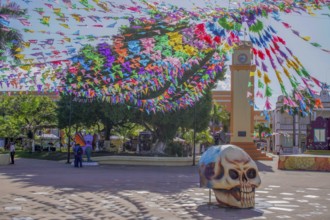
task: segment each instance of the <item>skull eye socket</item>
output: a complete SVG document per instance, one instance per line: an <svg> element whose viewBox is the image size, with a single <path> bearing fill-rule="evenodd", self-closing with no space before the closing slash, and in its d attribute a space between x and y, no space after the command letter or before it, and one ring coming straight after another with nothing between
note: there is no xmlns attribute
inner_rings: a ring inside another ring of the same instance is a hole
<svg viewBox="0 0 330 220"><path fill-rule="evenodd" d="M248 170L246 174L249 179L252 179L256 177L256 170L252 168Z"/></svg>
<svg viewBox="0 0 330 220"><path fill-rule="evenodd" d="M239 175L237 171L232 169L230 169L229 171L229 175L232 179L236 180L234 179L238 179Z"/></svg>

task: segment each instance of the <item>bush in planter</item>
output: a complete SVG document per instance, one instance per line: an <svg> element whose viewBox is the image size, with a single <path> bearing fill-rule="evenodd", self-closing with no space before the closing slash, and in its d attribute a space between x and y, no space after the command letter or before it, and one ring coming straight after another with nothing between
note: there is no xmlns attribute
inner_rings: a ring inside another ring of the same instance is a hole
<svg viewBox="0 0 330 220"><path fill-rule="evenodd" d="M7 153L5 149L3 148L5 147L0 147L0 154Z"/></svg>
<svg viewBox="0 0 330 220"><path fill-rule="evenodd" d="M167 146L165 150L165 153L170 156L175 156L182 157L183 151L183 147L180 143L174 142L170 142Z"/></svg>

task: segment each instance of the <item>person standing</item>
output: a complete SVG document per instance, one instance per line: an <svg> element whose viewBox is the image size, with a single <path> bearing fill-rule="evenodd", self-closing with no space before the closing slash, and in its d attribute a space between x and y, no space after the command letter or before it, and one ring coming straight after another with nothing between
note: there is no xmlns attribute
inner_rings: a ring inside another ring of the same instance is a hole
<svg viewBox="0 0 330 220"><path fill-rule="evenodd" d="M10 147L10 149L8 150L10 150L11 164L14 164L15 148L15 146L14 142L11 142Z"/></svg>
<svg viewBox="0 0 330 220"><path fill-rule="evenodd" d="M78 156L78 149L80 146L81 145L78 144L74 145L73 151L74 153L74 167L78 167L78 159L79 161Z"/></svg>
<svg viewBox="0 0 330 220"><path fill-rule="evenodd" d="M280 146L279 155L282 155L284 152L283 146L281 144Z"/></svg>
<svg viewBox="0 0 330 220"><path fill-rule="evenodd" d="M77 165L76 163L77 166L75 167L82 167L82 159L83 151L82 147L78 144L77 153Z"/></svg>

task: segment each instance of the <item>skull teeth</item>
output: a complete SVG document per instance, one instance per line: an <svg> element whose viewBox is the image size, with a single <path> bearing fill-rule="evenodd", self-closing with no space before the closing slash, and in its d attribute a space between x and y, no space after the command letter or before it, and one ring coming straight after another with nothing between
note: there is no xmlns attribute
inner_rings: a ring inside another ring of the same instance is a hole
<svg viewBox="0 0 330 220"><path fill-rule="evenodd" d="M253 207L254 205L254 188L249 185L243 184L241 188L241 206L242 208L246 208Z"/></svg>
<svg viewBox="0 0 330 220"><path fill-rule="evenodd" d="M254 198L255 194L253 188L249 186L243 185L241 188L240 195L241 193L241 207L244 208L253 207L254 205Z"/></svg>

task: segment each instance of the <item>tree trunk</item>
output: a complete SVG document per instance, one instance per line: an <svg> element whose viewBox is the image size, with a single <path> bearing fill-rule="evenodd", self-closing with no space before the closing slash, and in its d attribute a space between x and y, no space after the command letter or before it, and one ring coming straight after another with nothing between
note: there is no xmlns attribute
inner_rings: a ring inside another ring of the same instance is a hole
<svg viewBox="0 0 330 220"><path fill-rule="evenodd" d="M34 142L35 138L34 135L35 137L35 133L34 129L32 129L28 131L31 132L31 151L34 152L35 152L35 140Z"/></svg>
<svg viewBox="0 0 330 220"><path fill-rule="evenodd" d="M106 123L105 126L105 140L109 141L110 139L110 137L111 131L113 127L111 123Z"/></svg>
<svg viewBox="0 0 330 220"><path fill-rule="evenodd" d="M166 146L166 142L162 141L161 142L158 138L157 141L153 144L152 151L154 153L164 154L164 153Z"/></svg>
<svg viewBox="0 0 330 220"><path fill-rule="evenodd" d="M70 159L71 155L70 157L71 145L71 124L68 129L67 136L67 164L70 164Z"/></svg>

